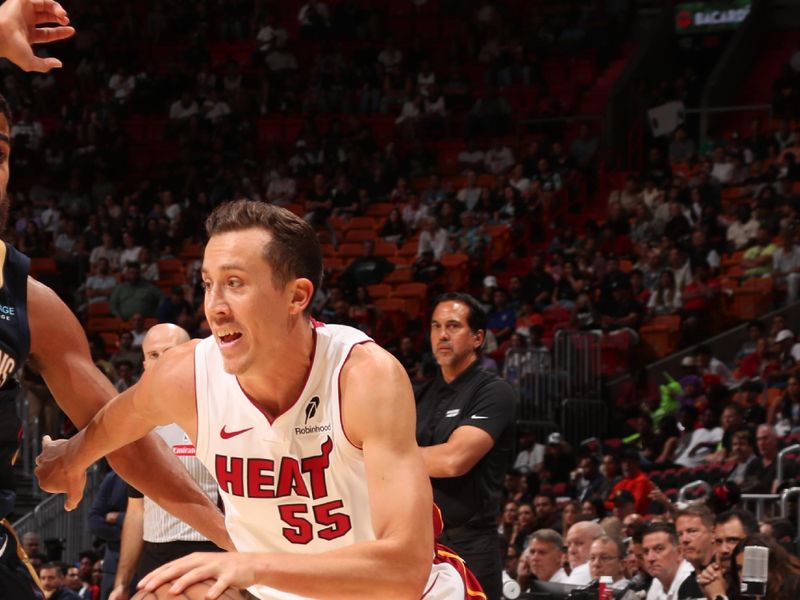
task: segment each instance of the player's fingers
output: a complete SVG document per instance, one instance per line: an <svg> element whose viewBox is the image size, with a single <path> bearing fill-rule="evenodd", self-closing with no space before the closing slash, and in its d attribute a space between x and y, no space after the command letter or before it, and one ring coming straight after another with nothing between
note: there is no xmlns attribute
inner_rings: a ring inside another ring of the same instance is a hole
<svg viewBox="0 0 800 600"><path fill-rule="evenodd" d="M48 435L43 435L41 442L41 448L42 452L35 458L35 464L40 465L42 461L42 457L44 452L53 442L52 438ZM32 70L28 68L29 61L24 62L17 60L16 62L19 66L25 70Z"/></svg>
<svg viewBox="0 0 800 600"><path fill-rule="evenodd" d="M173 594L181 593L184 589L193 584L214 578L214 567L209 565L199 565L185 573L174 582L169 591Z"/></svg>
<svg viewBox="0 0 800 600"><path fill-rule="evenodd" d="M173 580L192 566L186 562L194 555L188 556L166 564L154 570L143 577L140 581L137 587L149 591L153 591L165 583Z"/></svg>
<svg viewBox="0 0 800 600"><path fill-rule="evenodd" d="M37 16L40 14L46 14L51 15L55 18L55 22L60 22L66 19L68 22L68 15L66 10L59 3L52 0L30 0L32 6Z"/></svg>
<svg viewBox="0 0 800 600"><path fill-rule="evenodd" d="M208 590L205 596L205 600L215 600L227 590L229 586L228 585L224 578L220 577Z"/></svg>
<svg viewBox="0 0 800 600"><path fill-rule="evenodd" d="M30 31L29 40L31 44L41 44L54 42L70 38L75 34L75 29L70 26L54 26L56 27L35 28Z"/></svg>

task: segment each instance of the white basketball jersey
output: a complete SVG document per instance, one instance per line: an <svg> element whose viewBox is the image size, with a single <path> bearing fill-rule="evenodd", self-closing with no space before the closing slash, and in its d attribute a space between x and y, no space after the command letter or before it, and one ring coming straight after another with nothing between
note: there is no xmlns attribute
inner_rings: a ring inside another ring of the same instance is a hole
<svg viewBox="0 0 800 600"><path fill-rule="evenodd" d="M345 326L319 324L316 328L312 364L302 394L291 407L272 421L242 390L236 377L225 372L217 343L212 336L197 344L195 352L195 379L198 427L196 454L217 481L225 507L226 528L239 552L320 553L375 539L372 523L362 451L349 442L342 427L339 390L340 372L353 347L371 340L362 331ZM434 564L426 587L425 600L461 600L466 597L463 579L452 565ZM308 600L300 596L257 584L247 589L261 600Z"/></svg>
<svg viewBox="0 0 800 600"><path fill-rule="evenodd" d="M198 419L197 456L217 480L225 507L227 529L237 549L243 552L262 552L319 553L374 539L362 452L348 441L342 428L339 393L339 373L354 345L371 341L362 331L344 326L327 325L316 327L312 365L304 389L294 405L272 421L244 393L235 377L225 372L221 355L214 337L200 341L195 350L195 372ZM260 598L297 598L274 590L262 593L251 589Z"/></svg>

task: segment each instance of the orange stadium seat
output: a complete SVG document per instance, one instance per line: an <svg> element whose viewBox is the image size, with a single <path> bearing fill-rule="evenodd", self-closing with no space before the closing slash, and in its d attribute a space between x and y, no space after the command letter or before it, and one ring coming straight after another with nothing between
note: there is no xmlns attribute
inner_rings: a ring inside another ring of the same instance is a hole
<svg viewBox="0 0 800 600"><path fill-rule="evenodd" d="M110 308L110 302L106 301L101 301L88 304L88 317L101 317L112 316Z"/></svg>
<svg viewBox="0 0 800 600"><path fill-rule="evenodd" d="M93 317L88 320L87 329L90 333L99 332L111 332L115 333L121 331L123 328L123 320L117 317L109 316L111 317Z"/></svg>

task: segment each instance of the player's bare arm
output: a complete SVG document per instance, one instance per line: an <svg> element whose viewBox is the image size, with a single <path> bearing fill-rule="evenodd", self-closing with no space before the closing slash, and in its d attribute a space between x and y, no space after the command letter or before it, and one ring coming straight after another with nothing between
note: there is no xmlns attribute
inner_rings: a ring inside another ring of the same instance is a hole
<svg viewBox="0 0 800 600"><path fill-rule="evenodd" d="M84 428L117 392L93 363L83 331L74 316L51 289L29 278L28 283L28 308L31 337L31 358L39 369L58 404L79 428ZM113 467L122 477L158 503L224 548L232 548L221 513L193 481L179 461L156 435L150 434L132 446L110 455L109 460ZM37 474L44 489L54 492L68 492L68 508L74 508L83 493L85 467L81 470L62 469L57 462L50 462L46 453L66 443L47 441L44 454L38 461ZM116 433L127 432L131 416L125 412L113 428ZM174 481L176 485L164 486L163 481Z"/></svg>
<svg viewBox="0 0 800 600"><path fill-rule="evenodd" d="M325 599L380 598L417 599L421 597L429 573L433 546L431 515L432 495L428 478L414 437L415 411L411 387L404 369L394 358L373 343L355 347L342 372L343 425L349 439L355 445L363 448L373 524L377 539L326 553L311 555L264 553L219 555L195 554L166 565L145 578L140 585L151 591L168 581L176 581L172 589L177 592L194 582L212 578L218 581L209 591L208 598L215 598L229 586L242 587L261 584L303 596Z"/></svg>
<svg viewBox="0 0 800 600"><path fill-rule="evenodd" d="M34 55L32 47L35 44L44 44L66 39L74 35L75 31L69 24L69 19L66 11L59 3L52 0L6 0L0 7L0 56L4 57L26 71L46 72L62 66L61 61L53 57L41 58Z"/></svg>

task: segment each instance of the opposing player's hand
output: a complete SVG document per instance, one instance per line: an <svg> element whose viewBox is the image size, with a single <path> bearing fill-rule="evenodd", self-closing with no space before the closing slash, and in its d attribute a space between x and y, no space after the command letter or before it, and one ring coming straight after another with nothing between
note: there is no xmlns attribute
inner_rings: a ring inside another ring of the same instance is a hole
<svg viewBox="0 0 800 600"><path fill-rule="evenodd" d="M26 71L46 72L62 66L61 61L53 57L41 58L34 55L32 45L50 43L71 37L76 31L69 25L69 19L66 11L59 3L52 0L6 0L0 7L0 54ZM46 27L36 27L47 23Z"/></svg>
<svg viewBox="0 0 800 600"><path fill-rule="evenodd" d="M44 490L53 493L64 493L68 496L65 501L65 510L70 511L76 508L82 498L86 482L86 475L85 471L76 472L71 468L70 461L65 458L68 447L68 440L52 440L47 434L42 441L42 452L36 459L36 466L35 473L38 479L40 487Z"/></svg>
<svg viewBox="0 0 800 600"><path fill-rule="evenodd" d="M195 553L166 564L150 573L140 580L137 588L153 591L165 583L174 581L169 593L178 594L190 585L210 579L217 581L206 593L205 600L216 600L227 588L246 588L257 583L255 574L259 555L253 554L231 552L229 553Z"/></svg>

